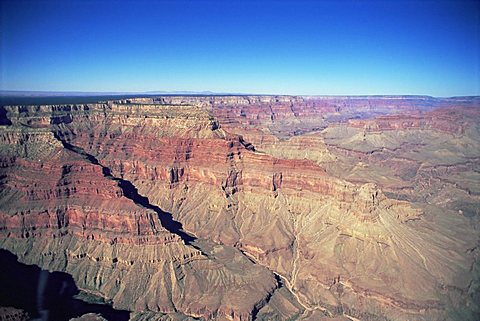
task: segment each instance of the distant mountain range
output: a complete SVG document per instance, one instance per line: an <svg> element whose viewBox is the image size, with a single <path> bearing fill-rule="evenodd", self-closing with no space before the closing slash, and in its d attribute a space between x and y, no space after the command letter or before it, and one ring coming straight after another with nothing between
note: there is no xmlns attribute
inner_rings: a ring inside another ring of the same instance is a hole
<svg viewBox="0 0 480 321"><path fill-rule="evenodd" d="M164 95L209 96L248 96L297 96L317 98L364 98L381 97L390 99L395 98L401 99L405 98L426 99L440 98L457 99L478 99L480 96L465 96L443 97L436 97L425 95L411 95L407 94L401 95L384 94L364 95L301 95L270 93L246 93L226 92L204 91L155 91L133 92L110 92L66 91L28 91L6 90L0 90L0 97L4 103L6 98L10 99L19 98L55 98L68 97L72 98L77 97L102 98L120 99L124 97L126 98Z"/></svg>
<svg viewBox="0 0 480 321"><path fill-rule="evenodd" d="M27 91L5 90L0 90L0 96L34 97L41 97L72 96L103 96L136 95L248 95L245 93L228 93L224 92L202 91L156 91L134 92L93 92L71 91Z"/></svg>

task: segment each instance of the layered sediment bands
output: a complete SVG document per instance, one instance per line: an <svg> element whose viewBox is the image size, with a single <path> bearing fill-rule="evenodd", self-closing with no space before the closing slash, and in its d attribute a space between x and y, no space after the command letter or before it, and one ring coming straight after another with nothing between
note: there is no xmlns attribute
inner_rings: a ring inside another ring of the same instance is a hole
<svg viewBox="0 0 480 321"><path fill-rule="evenodd" d="M71 273L81 286L112 299L115 306L138 311L174 312L214 319L288 319L296 316L310 320L343 315L364 320L408 320L475 319L478 272L478 229L480 225L478 179L480 140L478 98L437 99L429 97L346 97L221 96L212 97L165 97L143 98L84 105L4 107L10 125L1 127L2 155L0 209L2 216L2 246L21 256L24 261ZM169 227L161 220L162 213L171 213ZM282 277L276 280L271 270Z"/></svg>
<svg viewBox="0 0 480 321"><path fill-rule="evenodd" d="M355 128L362 128L368 132L379 132L395 130L422 129L430 129L453 134L463 134L469 122L462 120L467 115L475 114L473 113L469 109L457 107L456 109L436 110L432 112L422 113L417 113L410 115L393 115L381 116L373 119L365 120L348 120L349 125Z"/></svg>
<svg viewBox="0 0 480 321"><path fill-rule="evenodd" d="M22 262L39 265L50 270L64 271L72 275L78 287L87 291L91 291L112 301L114 307L134 311L148 310L165 313L181 313L198 317L239 320L248 320L254 312L266 305L278 286L273 274L263 267L255 265L237 250L196 240L191 246L184 243L186 233L174 229L179 226L167 226L173 233L164 228L160 210L156 206L147 204L139 193L130 189L127 180L113 178L108 168L98 163L93 156L75 150L73 146L63 147L51 132L36 128L12 127L2 129L14 146L3 145L1 174L2 180L0 223L1 246L16 254ZM37 151L39 139L32 144L26 140L21 143L12 136L28 137L31 132L50 146L43 158ZM282 309L273 308L274 312L292 315L299 312L296 306ZM25 154L11 155L16 149L23 150ZM188 243L195 239L190 237Z"/></svg>
<svg viewBox="0 0 480 321"><path fill-rule="evenodd" d="M103 176L116 182L121 190L123 195L128 199L133 201L136 204L145 208L153 211L158 215L158 219L161 223L162 227L179 237L187 244L193 241L195 238L182 230L182 224L173 220L170 214L163 211L157 206L150 203L147 197L140 195L134 185L129 181L112 176L111 172L109 168L101 165L95 157L87 153L82 149L72 145L64 141L57 135L54 136L61 141L63 146L67 149L74 152L79 155L85 157L88 161L94 165L100 166L102 171ZM156 219L150 213L149 220L153 231L158 230L155 223ZM178 170L174 172L171 168L170 181L174 178L178 179ZM65 168L69 171L69 166ZM138 229L139 232L140 227Z"/></svg>

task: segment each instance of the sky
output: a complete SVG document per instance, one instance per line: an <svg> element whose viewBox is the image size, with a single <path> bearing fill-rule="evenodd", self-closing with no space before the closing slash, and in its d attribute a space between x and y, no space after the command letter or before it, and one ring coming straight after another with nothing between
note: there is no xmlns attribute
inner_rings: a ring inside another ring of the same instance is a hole
<svg viewBox="0 0 480 321"><path fill-rule="evenodd" d="M241 93L319 95L415 94L437 96L480 95L480 1L392 1L247 1L181 1L128 1L86 0L82 1L0 0L0 90L127 92L162 91L205 91Z"/></svg>

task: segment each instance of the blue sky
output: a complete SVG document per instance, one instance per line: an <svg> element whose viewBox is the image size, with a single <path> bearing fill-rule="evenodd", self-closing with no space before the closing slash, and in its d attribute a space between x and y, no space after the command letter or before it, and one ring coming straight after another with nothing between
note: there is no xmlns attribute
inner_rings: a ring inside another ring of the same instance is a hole
<svg viewBox="0 0 480 321"><path fill-rule="evenodd" d="M74 91L131 91L176 90L284 94L422 94L437 96L480 95L480 1L474 1L259 1L93 1L41 1L1 0L0 5L0 90Z"/></svg>

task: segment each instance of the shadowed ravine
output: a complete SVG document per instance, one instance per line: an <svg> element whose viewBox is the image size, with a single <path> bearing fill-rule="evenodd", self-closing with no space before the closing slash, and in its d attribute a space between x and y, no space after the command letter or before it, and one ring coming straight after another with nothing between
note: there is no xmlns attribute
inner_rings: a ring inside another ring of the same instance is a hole
<svg viewBox="0 0 480 321"><path fill-rule="evenodd" d="M117 182L119 187L121 188L125 197L131 200L136 204L148 209L155 211L157 214L162 226L170 232L177 235L188 245L192 245L191 243L197 238L185 232L180 222L174 220L171 214L164 211L157 206L150 203L148 197L143 196L138 193L138 189L129 181L124 179L113 176L110 169L99 162L97 158L83 150L82 148L75 146L67 142L54 132L55 138L59 140L65 148L80 155L85 158L91 163L101 167L104 177L108 178Z"/></svg>
<svg viewBox="0 0 480 321"><path fill-rule="evenodd" d="M116 181L123 192L124 196L131 200L138 205L156 212L159 220L163 227L170 232L177 235L187 244L202 252L205 256L210 257L212 254L212 248L216 244L207 239L199 239L185 232L181 223L173 219L172 214L164 211L157 206L150 203L148 197L143 196L138 193L138 189L129 181L124 179L113 176L110 169L100 163L96 157L88 153L81 148L73 145L64 140L58 133L53 132L55 138L61 142L63 147L81 156L93 164L101 167L104 177ZM268 293L263 302L252 311L252 320L256 320L259 310L264 306L269 303L275 291L281 288L285 287L281 278L270 270L274 275L277 285L276 289L272 293ZM259 264L242 251L237 249L241 254L253 264Z"/></svg>
<svg viewBox="0 0 480 321"><path fill-rule="evenodd" d="M31 318L37 318L34 320L51 321L61 321L76 317L86 313L99 313L105 318L110 321L127 321L129 318L129 311L113 309L109 304L101 304L89 303L77 298L79 291L71 275L61 272L49 272L33 265L27 265L19 262L13 253L0 249L0 262L2 262L2 273L0 273L0 306L11 306L22 309L27 312ZM4 320L1 315L0 320Z"/></svg>

